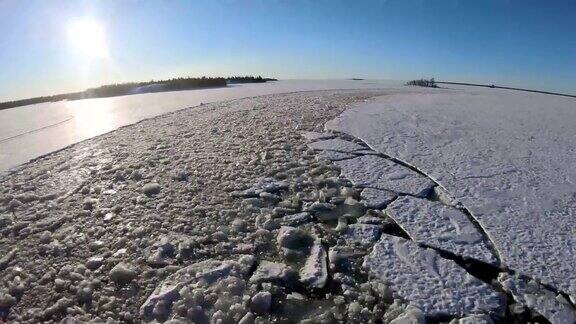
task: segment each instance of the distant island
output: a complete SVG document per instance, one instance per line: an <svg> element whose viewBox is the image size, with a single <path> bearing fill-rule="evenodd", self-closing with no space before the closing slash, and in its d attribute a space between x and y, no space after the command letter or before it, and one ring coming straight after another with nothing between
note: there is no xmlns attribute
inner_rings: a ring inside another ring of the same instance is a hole
<svg viewBox="0 0 576 324"><path fill-rule="evenodd" d="M226 78L228 84L249 83L263 83L269 81L278 81L277 79L271 78L263 78L260 76L256 77L250 76L235 76Z"/></svg>
<svg viewBox="0 0 576 324"><path fill-rule="evenodd" d="M561 96L573 98L576 98L576 95L572 94L561 93L555 92L538 90L521 88L501 86L496 85L492 84L482 84L459 82L437 81L433 78L429 79L430 80L425 79L413 80L406 82L405 85L410 86L419 86L424 87L441 88L437 85L440 84L468 86L482 87L496 89L500 89L521 91L544 94Z"/></svg>
<svg viewBox="0 0 576 324"><path fill-rule="evenodd" d="M249 76L234 76L226 78L220 77L204 77L196 78L192 77L182 78L175 78L167 80L154 80L143 82L133 82L105 85L79 92L61 94L4 102L0 103L0 110L39 103L50 102L54 102L64 100L75 100L93 98L99 98L137 94L156 92L186 90L217 87L225 87L229 84L254 83L262 83L270 81L276 81L278 79Z"/></svg>
<svg viewBox="0 0 576 324"><path fill-rule="evenodd" d="M427 87L438 88L434 78L429 79L431 80L422 79L416 80L407 81L405 85L410 86L416 86Z"/></svg>

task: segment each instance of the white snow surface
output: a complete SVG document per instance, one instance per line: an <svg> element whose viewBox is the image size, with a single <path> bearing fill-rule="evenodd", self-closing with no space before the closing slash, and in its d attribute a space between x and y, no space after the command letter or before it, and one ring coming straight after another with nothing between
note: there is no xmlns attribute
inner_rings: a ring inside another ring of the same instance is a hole
<svg viewBox="0 0 576 324"><path fill-rule="evenodd" d="M496 257L490 250L482 234L468 217L461 211L455 208L440 203L408 196L404 196L397 199L386 208L386 212L398 225L402 227L413 240L431 247L438 248L466 258L476 259L494 265L499 265Z"/></svg>
<svg viewBox="0 0 576 324"><path fill-rule="evenodd" d="M441 90L420 94L395 94L351 108L326 125L327 129L343 132L361 139L373 149L406 162L432 177L469 210L485 230L500 252L502 259L510 268L570 294L574 300L576 293L576 173L576 100L571 98L494 89L468 88L464 90Z"/></svg>
<svg viewBox="0 0 576 324"><path fill-rule="evenodd" d="M428 248L421 248L417 243L397 237L384 234L374 247L372 251L365 259L363 265L368 271L370 275L388 284L394 291L395 296L422 310L425 315L433 317L445 315L462 316L471 314L492 313L501 314L504 307L504 300L501 294L493 290L491 286L472 276L453 261L440 257L436 251Z"/></svg>

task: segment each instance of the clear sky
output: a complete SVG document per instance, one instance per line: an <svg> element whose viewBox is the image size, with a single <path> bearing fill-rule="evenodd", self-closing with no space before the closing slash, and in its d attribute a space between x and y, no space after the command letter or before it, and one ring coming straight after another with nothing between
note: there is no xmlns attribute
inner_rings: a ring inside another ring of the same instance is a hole
<svg viewBox="0 0 576 324"><path fill-rule="evenodd" d="M423 77L466 82L480 82L576 93L576 1L488 0L444 0L317 1L281 0L139 1L98 1L0 0L0 101L81 90L106 83L157 79L181 76L252 74L288 79L311 78L338 78L409 79Z"/></svg>

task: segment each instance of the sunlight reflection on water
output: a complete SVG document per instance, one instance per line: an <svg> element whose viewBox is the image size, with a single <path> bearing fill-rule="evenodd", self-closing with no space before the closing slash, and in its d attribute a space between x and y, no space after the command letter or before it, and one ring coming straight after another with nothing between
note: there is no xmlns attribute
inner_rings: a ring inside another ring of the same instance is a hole
<svg viewBox="0 0 576 324"><path fill-rule="evenodd" d="M303 91L337 89L386 89L400 88L404 82L387 80L377 81L370 80L362 81L338 80L288 80L261 84L244 84L218 88L152 93L105 98L65 101L37 104L10 109L0 110L0 140L0 159L0 174L29 160L78 142L151 117L204 103L270 94Z"/></svg>
<svg viewBox="0 0 576 324"><path fill-rule="evenodd" d="M117 128L114 112L117 106L115 101L107 100L99 100L95 101L88 100L81 102L77 102L72 105L70 101L66 103L66 107L71 110L72 115L74 116L73 121L75 128L76 135L82 138L88 138L99 135Z"/></svg>

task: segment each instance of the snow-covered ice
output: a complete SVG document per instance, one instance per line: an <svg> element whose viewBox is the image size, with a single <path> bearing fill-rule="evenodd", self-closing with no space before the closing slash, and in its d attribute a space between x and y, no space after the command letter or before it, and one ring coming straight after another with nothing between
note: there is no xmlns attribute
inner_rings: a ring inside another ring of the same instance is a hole
<svg viewBox="0 0 576 324"><path fill-rule="evenodd" d="M386 208L386 213L415 241L431 247L438 248L466 258L473 258L494 265L498 265L497 257L490 250L482 234L468 217L461 211L455 208L446 206L441 203L408 196L404 196L397 199Z"/></svg>
<svg viewBox="0 0 576 324"><path fill-rule="evenodd" d="M383 190L393 191L397 193L409 194L417 196L426 196L434 185L431 180L412 170L389 160L375 155L365 155L354 158L335 162L334 163L342 169L342 173L356 185L363 187L368 187Z"/></svg>
<svg viewBox="0 0 576 324"><path fill-rule="evenodd" d="M370 188L365 188L361 193L361 198L368 208L379 209L385 207L389 203L395 199L397 195L389 191Z"/></svg>
<svg viewBox="0 0 576 324"><path fill-rule="evenodd" d="M447 315L460 316L482 313L489 313L500 314L504 308L504 299L501 294L493 290L491 286L472 276L454 262L440 257L436 251L418 246L415 242L384 234L374 247L372 251L365 259L363 265L368 271L370 275L390 285L396 297L406 300L409 304L420 309L428 316L434 317Z"/></svg>
<svg viewBox="0 0 576 324"><path fill-rule="evenodd" d="M502 260L508 267L576 297L576 190L574 161L576 161L576 101L571 98L494 89L467 88L463 90L438 90L432 93L390 95L371 102L358 105L327 124L327 129L346 133L362 140L375 150L408 163L433 178L471 212L500 252ZM385 169L374 164L374 175ZM351 164L353 160L338 162L342 165Z"/></svg>
<svg viewBox="0 0 576 324"><path fill-rule="evenodd" d="M342 235L345 240L351 243L356 243L364 246L368 246L374 243L379 239L382 232L382 226L378 225L368 224L350 224L345 230Z"/></svg>

